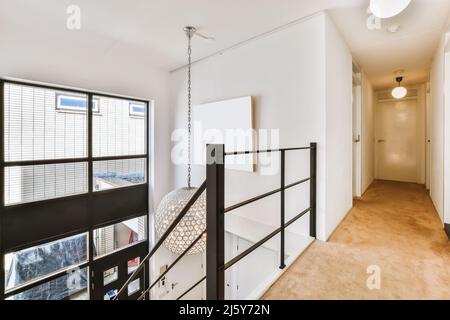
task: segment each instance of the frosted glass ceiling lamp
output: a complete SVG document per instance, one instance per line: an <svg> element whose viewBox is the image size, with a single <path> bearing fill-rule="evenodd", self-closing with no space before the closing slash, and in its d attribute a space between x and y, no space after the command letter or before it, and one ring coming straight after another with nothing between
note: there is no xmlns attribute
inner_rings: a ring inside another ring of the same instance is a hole
<svg viewBox="0 0 450 320"><path fill-rule="evenodd" d="M385 19L393 17L401 13L408 7L412 0L370 0L370 9L374 16L380 18Z"/></svg>
<svg viewBox="0 0 450 320"><path fill-rule="evenodd" d="M392 96L396 99L400 99L404 98L407 94L408 91L407 90L405 87L401 86L401 82L403 79L403 77L397 77L396 80L398 83L398 87L394 88L392 91Z"/></svg>
<svg viewBox="0 0 450 320"><path fill-rule="evenodd" d="M156 232L158 237L162 236L184 207L198 189L191 186L191 88L191 39L196 33L196 28L190 26L183 28L188 40L188 90L187 94L188 100L187 120L188 134L188 140L187 144L188 152L187 187L175 190L170 193L163 198L156 212L155 217ZM203 192L170 234L163 244L172 252L179 255L183 253L195 239L201 235L206 228L206 193ZM200 253L204 251L206 247L206 234L204 234L200 240L188 251L187 255Z"/></svg>

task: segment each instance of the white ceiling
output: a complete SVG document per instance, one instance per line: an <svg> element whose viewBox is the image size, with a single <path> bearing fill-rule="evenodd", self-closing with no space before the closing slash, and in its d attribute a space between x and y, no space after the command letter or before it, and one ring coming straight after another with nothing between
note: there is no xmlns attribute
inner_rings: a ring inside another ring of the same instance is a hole
<svg viewBox="0 0 450 320"><path fill-rule="evenodd" d="M170 70L186 64L186 39L182 30L185 25L195 25L202 34L214 36L217 40L212 43L196 38L194 44L194 60L206 56L300 18L325 9L359 5L367 0L188 0L5 0L0 0L0 38L15 39L15 43L28 44L35 51L37 42L55 48L54 55L84 56L88 53L101 59L120 51L125 55L130 51L139 52L139 57L145 55L157 65ZM81 9L82 26L80 31L70 31L66 29L66 8L71 4L78 4ZM58 39L59 45L55 46L55 39Z"/></svg>
<svg viewBox="0 0 450 320"><path fill-rule="evenodd" d="M202 34L214 36L217 40L211 43L198 38L194 39L194 59L202 58L315 12L328 9L349 45L356 60L365 70L377 88L392 85L393 71L400 68L405 69L407 82L425 81L430 61L447 18L450 5L450 0L414 0L406 12L395 18L384 21L383 26L393 21L401 22L402 28L397 34L389 34L385 31L369 31L365 24L368 0L175 0L0 0L0 59L2 53L13 54L20 52L37 62L50 53L57 59L75 59L95 69L95 63L101 63L105 60L130 59L142 61L142 65L151 64L166 70L172 70L186 63L186 38L181 29L186 25L195 25ZM66 9L71 4L78 4L81 9L82 26L80 31L69 31L66 27Z"/></svg>
<svg viewBox="0 0 450 320"><path fill-rule="evenodd" d="M367 7L359 7L330 10L330 14L347 42L357 63L366 71L375 88L387 88L395 85L394 72L402 68L405 72L405 84L414 84L428 80L429 68L441 36L446 26L449 15L450 5L450 0L412 0L410 6L401 14L390 19L382 20L382 26L381 30L370 31L366 26L366 20L368 16L366 12ZM400 31L394 34L387 32L386 28L390 25L396 23L400 24Z"/></svg>

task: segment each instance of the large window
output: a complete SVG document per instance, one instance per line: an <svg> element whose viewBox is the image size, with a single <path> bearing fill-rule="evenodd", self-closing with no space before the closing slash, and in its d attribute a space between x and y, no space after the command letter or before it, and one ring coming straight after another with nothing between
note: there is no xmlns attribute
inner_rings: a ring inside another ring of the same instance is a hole
<svg viewBox="0 0 450 320"><path fill-rule="evenodd" d="M148 211L148 103L143 100L77 90L13 81L0 81L0 175L1 235L0 297L13 300L34 299L80 299L104 297L106 289L118 289L128 275L128 271L136 267L148 249L147 215ZM143 283L134 283L129 289L130 297L144 287ZM98 290L92 286L94 274L105 280Z"/></svg>

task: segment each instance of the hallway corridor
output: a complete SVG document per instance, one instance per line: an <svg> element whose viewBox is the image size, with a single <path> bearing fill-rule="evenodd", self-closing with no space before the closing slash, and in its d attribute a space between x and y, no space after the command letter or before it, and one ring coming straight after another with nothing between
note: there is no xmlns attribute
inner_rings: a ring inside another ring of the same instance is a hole
<svg viewBox="0 0 450 320"><path fill-rule="evenodd" d="M264 295L263 299L450 299L450 243L443 230L442 224L424 187L415 184L381 181L375 181L361 200L356 201L355 206L327 243L316 241L304 253ZM366 284L369 275L366 270L371 265L379 266L381 271L381 289L369 290Z"/></svg>

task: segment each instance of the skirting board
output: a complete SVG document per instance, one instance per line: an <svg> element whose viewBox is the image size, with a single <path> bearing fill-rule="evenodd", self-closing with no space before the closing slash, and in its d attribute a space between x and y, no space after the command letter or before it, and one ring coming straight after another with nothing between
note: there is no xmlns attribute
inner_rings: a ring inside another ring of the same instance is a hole
<svg viewBox="0 0 450 320"><path fill-rule="evenodd" d="M450 224L445 224L445 231L449 239L450 239Z"/></svg>

